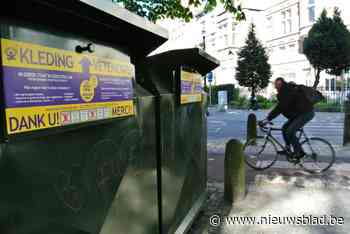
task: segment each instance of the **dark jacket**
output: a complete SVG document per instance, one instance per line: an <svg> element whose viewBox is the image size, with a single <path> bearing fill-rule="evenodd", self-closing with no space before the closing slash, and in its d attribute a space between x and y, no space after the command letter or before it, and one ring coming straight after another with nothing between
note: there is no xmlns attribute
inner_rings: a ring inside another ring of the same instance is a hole
<svg viewBox="0 0 350 234"><path fill-rule="evenodd" d="M276 117L280 114L283 114L286 118L291 119L301 114L309 112L313 110L313 106L302 91L297 85L289 83L284 83L281 89L277 95L278 104L275 107L269 114L267 118L270 121Z"/></svg>

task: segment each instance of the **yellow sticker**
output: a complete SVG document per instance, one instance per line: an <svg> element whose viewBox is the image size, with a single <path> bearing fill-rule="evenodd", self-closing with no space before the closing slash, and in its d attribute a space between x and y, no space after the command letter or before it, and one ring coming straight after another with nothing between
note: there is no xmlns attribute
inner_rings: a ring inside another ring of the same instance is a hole
<svg viewBox="0 0 350 234"><path fill-rule="evenodd" d="M14 108L6 109L7 123L7 128L8 134L20 133L56 127L80 123L90 122L90 121L129 116L134 115L133 101L121 101L119 102L84 104L65 105L57 106L38 107L20 108Z"/></svg>

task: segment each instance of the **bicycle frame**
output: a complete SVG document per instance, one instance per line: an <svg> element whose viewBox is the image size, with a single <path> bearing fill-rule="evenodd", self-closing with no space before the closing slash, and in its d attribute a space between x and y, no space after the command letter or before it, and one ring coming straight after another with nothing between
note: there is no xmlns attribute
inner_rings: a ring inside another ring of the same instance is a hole
<svg viewBox="0 0 350 234"><path fill-rule="evenodd" d="M258 151L252 154L254 162L249 162L248 158L246 158L247 164L254 169L258 170L262 170L266 169L270 167L276 162L279 155L285 155L287 161L295 165L299 165L305 170L311 173L316 173L323 172L327 170L332 166L335 161L335 153L334 149L331 144L327 141L321 138L313 137L308 137L303 128L301 128L297 131L296 136L298 140L302 146L305 154L300 157L292 152L289 148L284 145L282 141L279 141L278 137L273 135L273 132L278 131L282 132L282 128L276 128L272 127L273 123L269 122L266 124L258 124L260 131L264 133L257 137L257 139L264 140L255 148ZM270 143L272 144L272 156L270 150L267 152L267 156L271 156L273 157L271 162L264 166L257 166L258 161L264 161L264 159L260 159L261 154ZM326 146L330 151L325 152L330 154L320 156L318 150L321 149L321 154L323 153L322 147ZM247 141L246 146L255 146L258 145L254 143L254 138ZM321 148L317 146L311 145L315 142L321 143ZM330 155L331 160L323 162L322 159L328 159ZM309 168L314 164L316 164L316 168ZM273 154L276 150L278 154ZM286 152L280 152L281 149ZM249 153L246 155L249 157ZM326 166L323 164L326 163ZM304 148L306 144L306 148Z"/></svg>
<svg viewBox="0 0 350 234"><path fill-rule="evenodd" d="M267 134L263 137L266 139L270 140L281 148L282 150L287 151L287 149L277 138L272 135L272 132L277 131L281 131L282 133L282 129L278 128L268 127L268 128L260 126L260 130ZM297 134L299 134L297 137L300 143L301 139L304 139L306 143L307 142L313 154L314 152L314 151L311 145L308 137L305 132L303 128L302 128L297 131ZM266 140L265 144L268 142ZM289 156L288 154L287 157ZM265 147L265 145L263 146Z"/></svg>

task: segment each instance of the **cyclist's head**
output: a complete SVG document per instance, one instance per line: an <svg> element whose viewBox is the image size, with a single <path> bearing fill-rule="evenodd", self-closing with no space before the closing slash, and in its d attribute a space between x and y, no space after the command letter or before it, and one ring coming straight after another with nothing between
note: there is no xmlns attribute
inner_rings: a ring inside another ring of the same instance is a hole
<svg viewBox="0 0 350 234"><path fill-rule="evenodd" d="M275 83L275 88L279 91L286 82L285 82L284 78L280 77L279 77L275 80L274 85Z"/></svg>

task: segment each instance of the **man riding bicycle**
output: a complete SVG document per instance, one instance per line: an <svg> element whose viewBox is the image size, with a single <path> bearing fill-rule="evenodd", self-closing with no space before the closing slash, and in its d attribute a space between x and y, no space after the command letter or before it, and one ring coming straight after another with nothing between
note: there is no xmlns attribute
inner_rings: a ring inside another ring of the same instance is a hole
<svg viewBox="0 0 350 234"><path fill-rule="evenodd" d="M294 146L293 147L295 159L299 159L306 155L305 154L302 148L296 135L297 131L304 126L313 119L314 115L314 110L313 105L307 98L305 94L297 85L292 83L287 83L281 76L275 80L274 84L277 91L278 92L277 97L278 103L272 111L270 112L265 120L261 121L262 124L264 124L271 121L279 115L282 114L289 120L283 125L282 129L283 137L287 148L290 152L290 145ZM284 154L288 152L283 151L278 153Z"/></svg>

